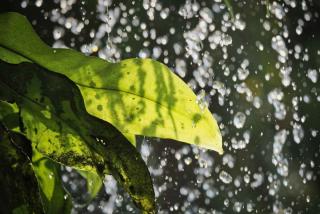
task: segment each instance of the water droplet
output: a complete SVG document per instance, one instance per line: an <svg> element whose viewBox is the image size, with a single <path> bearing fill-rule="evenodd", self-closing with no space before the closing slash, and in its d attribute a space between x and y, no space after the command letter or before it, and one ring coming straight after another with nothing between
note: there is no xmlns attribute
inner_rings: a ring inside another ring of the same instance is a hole
<svg viewBox="0 0 320 214"><path fill-rule="evenodd" d="M184 161L186 165L190 165L192 161L193 160L189 157L188 157L184 159Z"/></svg>
<svg viewBox="0 0 320 214"><path fill-rule="evenodd" d="M245 114L241 112L237 112L234 117L233 122L234 126L239 129L243 128L244 125L246 120L246 116Z"/></svg>
<svg viewBox="0 0 320 214"><path fill-rule="evenodd" d="M224 204L227 208L229 205L229 201L230 203L229 199L225 199L224 202Z"/></svg>
<svg viewBox="0 0 320 214"><path fill-rule="evenodd" d="M242 208L243 204L240 202L235 202L233 208L234 211L236 212L240 212Z"/></svg>
<svg viewBox="0 0 320 214"><path fill-rule="evenodd" d="M197 104L198 104L200 109L203 111L204 109L208 107L208 102L206 100L206 94L205 90L201 89L197 96Z"/></svg>
<svg viewBox="0 0 320 214"><path fill-rule="evenodd" d="M318 79L318 72L314 69L309 69L307 75L308 78L314 83L316 83Z"/></svg>
<svg viewBox="0 0 320 214"><path fill-rule="evenodd" d="M306 197L306 202L309 203L310 201L310 196L308 194Z"/></svg>
<svg viewBox="0 0 320 214"><path fill-rule="evenodd" d="M116 202L117 206L121 206L121 205L123 201L123 197L121 195L117 195L115 202Z"/></svg>
<svg viewBox="0 0 320 214"><path fill-rule="evenodd" d="M298 144L301 142L304 137L304 132L303 127L299 124L295 123L293 126L292 134L293 134L294 141Z"/></svg>
<svg viewBox="0 0 320 214"><path fill-rule="evenodd" d="M224 171L221 171L219 175L220 180L224 183L227 184L231 183L233 179L232 178L230 174Z"/></svg>

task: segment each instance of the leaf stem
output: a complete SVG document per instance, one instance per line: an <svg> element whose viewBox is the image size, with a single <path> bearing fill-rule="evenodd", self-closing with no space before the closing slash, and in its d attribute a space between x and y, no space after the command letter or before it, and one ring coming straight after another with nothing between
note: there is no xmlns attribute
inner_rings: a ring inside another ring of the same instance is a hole
<svg viewBox="0 0 320 214"><path fill-rule="evenodd" d="M226 5L232 20L233 22L235 20L233 8L229 0L224 0L225 5Z"/></svg>
<svg viewBox="0 0 320 214"><path fill-rule="evenodd" d="M266 16L269 17L270 17L270 1L268 0L266 0Z"/></svg>

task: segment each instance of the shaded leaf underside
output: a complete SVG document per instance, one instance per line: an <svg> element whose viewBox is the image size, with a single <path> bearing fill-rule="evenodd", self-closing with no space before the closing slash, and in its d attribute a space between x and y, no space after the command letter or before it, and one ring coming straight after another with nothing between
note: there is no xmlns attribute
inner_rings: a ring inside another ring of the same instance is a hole
<svg viewBox="0 0 320 214"><path fill-rule="evenodd" d="M140 155L135 149L115 128L103 121L88 114L86 110L79 90L74 83L62 75L48 71L32 63L23 63L16 65L12 65L0 61L0 99L8 100L12 99L17 103L21 110L21 115L26 131L26 135L40 152L52 159L65 165L103 175L110 172L126 190L131 196L139 208L149 212L154 210L154 194L151 179L147 169Z"/></svg>
<svg viewBox="0 0 320 214"><path fill-rule="evenodd" d="M19 146L29 146L31 151L31 145L23 145L23 137L17 133L10 132L5 129L3 124L0 121L0 149L1 153L0 158L0 187L1 191L0 198L0 212L3 213L43 213L42 203L40 193L38 187L37 180L33 171L32 166L30 163L31 153L27 154L19 149Z"/></svg>
<svg viewBox="0 0 320 214"><path fill-rule="evenodd" d="M18 106L15 104L11 104L0 100L0 122L3 126L14 130L14 139L18 139L20 150L31 155L32 152L32 160L25 158L25 163L17 163L15 167L21 171L16 171L17 175L12 172L7 171L0 175L6 175L8 179L14 181L15 177L19 176L22 171L27 170L30 165L33 171L38 183L36 187L28 186L25 194L28 195L27 200L24 202L34 211L38 210L37 206L43 205L43 208L46 214L61 213L69 213L72 207L71 199L65 190L62 185L60 171L60 165L44 156L36 150L32 144L24 135L21 131L21 124ZM14 201L17 199L21 201L19 198L21 194L20 191L14 191L13 189L15 185L9 182L2 182L11 192L15 194L10 201ZM29 196L38 192L41 192L41 202L34 207L33 197ZM6 209L11 209L9 205L5 205ZM5 150L1 149L2 153L6 154ZM26 178L27 180L32 181L32 177L30 178ZM8 165L3 168L4 170ZM22 186L19 188L23 188L23 184Z"/></svg>

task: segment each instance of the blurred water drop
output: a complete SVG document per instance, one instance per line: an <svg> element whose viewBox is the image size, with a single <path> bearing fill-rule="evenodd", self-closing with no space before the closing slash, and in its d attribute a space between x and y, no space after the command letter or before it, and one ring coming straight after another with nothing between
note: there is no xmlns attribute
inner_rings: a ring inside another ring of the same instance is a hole
<svg viewBox="0 0 320 214"><path fill-rule="evenodd" d="M238 213L242 211L241 210L243 205L242 203L237 201L237 202L234 203L233 210Z"/></svg>
<svg viewBox="0 0 320 214"><path fill-rule="evenodd" d="M199 107L202 111L206 108L208 107L208 103L206 99L206 94L205 90L201 89L197 96L197 103L199 106Z"/></svg>
<svg viewBox="0 0 320 214"><path fill-rule="evenodd" d="M226 184L227 184L231 183L233 179L232 178L230 174L224 171L222 171L219 173L219 177L222 182Z"/></svg>
<svg viewBox="0 0 320 214"><path fill-rule="evenodd" d="M186 165L190 165L192 161L193 160L189 157L188 157L184 159L184 161Z"/></svg>
<svg viewBox="0 0 320 214"><path fill-rule="evenodd" d="M234 117L233 119L233 123L235 127L239 129L243 128L244 125L246 120L246 116L245 114L241 112L237 112Z"/></svg>

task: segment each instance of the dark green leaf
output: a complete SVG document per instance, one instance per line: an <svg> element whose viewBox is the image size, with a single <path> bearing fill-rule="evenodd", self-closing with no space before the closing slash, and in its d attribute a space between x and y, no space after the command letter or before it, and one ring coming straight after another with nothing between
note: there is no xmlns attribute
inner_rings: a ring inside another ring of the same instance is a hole
<svg viewBox="0 0 320 214"><path fill-rule="evenodd" d="M0 149L1 153L0 158L0 188L1 192L0 197L0 213L42 213L44 212L36 177L33 171L30 158L31 158L31 144L28 144L24 136L7 130L1 122L0 125Z"/></svg>
<svg viewBox="0 0 320 214"><path fill-rule="evenodd" d="M86 110L79 90L74 83L62 75L48 71L30 63L22 63L18 65L11 65L4 62L0 62L0 98L7 100L14 99L21 110L21 115L26 131L28 137L40 152L58 162L79 169L91 171L100 174L110 173L121 183L139 208L151 213L155 209L153 188L150 176L146 167L140 155L130 143L113 127L109 124L88 114Z"/></svg>
<svg viewBox="0 0 320 214"><path fill-rule="evenodd" d="M15 129L15 131L19 131L19 112L18 108L15 104L11 104L0 100L0 121L1 121L5 124L7 128L11 130Z"/></svg>
<svg viewBox="0 0 320 214"><path fill-rule="evenodd" d="M36 176L38 183L39 188L41 193L43 206L45 213L69 213L72 207L72 202L70 197L63 187L61 181L60 168L61 166L53 161L47 158L40 153L34 148L32 148L32 168ZM31 142L24 137L19 126L20 126L19 110L16 104L11 104L0 100L0 120L5 126L5 127L9 128L8 123L11 124L11 128L14 129L15 136L21 140L17 142L23 142L23 144L20 143L19 147L23 152L28 153L31 157ZM18 212L17 213L25 211L25 205L20 208L14 211ZM30 189L28 194L33 194L34 189ZM13 116L14 115L15 120L6 120ZM13 174L7 176L12 176L13 181L16 175ZM1 153L5 153L4 149L0 149ZM19 198L11 200L19 200Z"/></svg>
<svg viewBox="0 0 320 214"><path fill-rule="evenodd" d="M66 190L63 187L61 179L61 165L51 160L40 153L34 148L33 151L32 161L33 163L33 168L37 178L40 189L41 189L42 199L46 213L48 214L63 213L70 213L72 206L72 201L70 196Z"/></svg>

